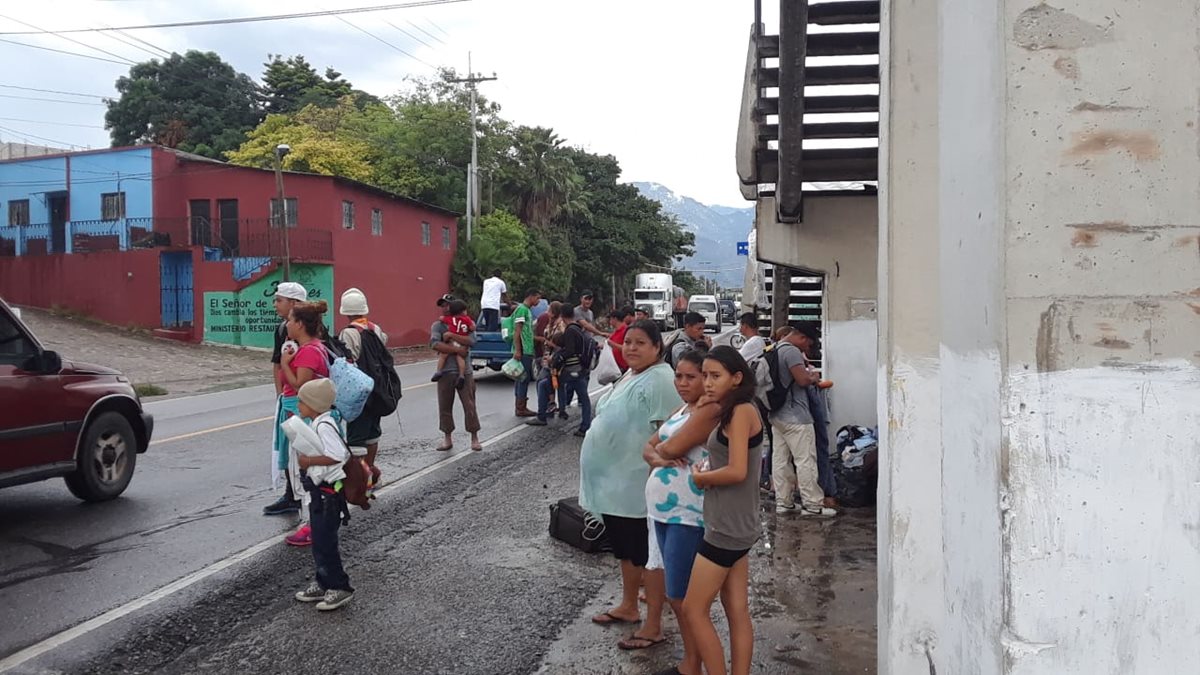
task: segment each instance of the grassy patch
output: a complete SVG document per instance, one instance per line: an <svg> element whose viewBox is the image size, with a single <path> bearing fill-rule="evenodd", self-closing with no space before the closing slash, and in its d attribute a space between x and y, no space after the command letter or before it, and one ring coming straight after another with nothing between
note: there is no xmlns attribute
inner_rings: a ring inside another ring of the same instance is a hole
<svg viewBox="0 0 1200 675"><path fill-rule="evenodd" d="M134 385L135 390L139 396L144 397L162 396L169 393L166 389L154 384L143 383Z"/></svg>

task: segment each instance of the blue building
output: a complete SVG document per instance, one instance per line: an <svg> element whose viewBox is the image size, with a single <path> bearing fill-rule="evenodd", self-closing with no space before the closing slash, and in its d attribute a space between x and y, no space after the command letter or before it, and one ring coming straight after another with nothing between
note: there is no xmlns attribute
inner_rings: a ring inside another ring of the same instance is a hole
<svg viewBox="0 0 1200 675"><path fill-rule="evenodd" d="M112 240L120 250L128 250L132 236L152 229L153 203L152 147L145 146L0 161L0 245L9 249L13 255L23 255L27 252L73 253L77 241Z"/></svg>

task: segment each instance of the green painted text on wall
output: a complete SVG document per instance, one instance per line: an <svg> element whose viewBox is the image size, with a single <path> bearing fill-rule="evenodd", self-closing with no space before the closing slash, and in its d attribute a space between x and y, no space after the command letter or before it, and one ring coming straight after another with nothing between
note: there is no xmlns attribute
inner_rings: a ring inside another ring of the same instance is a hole
<svg viewBox="0 0 1200 675"><path fill-rule="evenodd" d="M278 269L237 292L204 292L204 341L216 343L270 349L274 346L274 333L281 320L276 313L273 304L276 287L282 282L282 271ZM291 270L292 280L305 285L310 300L330 300L333 294L333 268L329 265L293 264Z"/></svg>

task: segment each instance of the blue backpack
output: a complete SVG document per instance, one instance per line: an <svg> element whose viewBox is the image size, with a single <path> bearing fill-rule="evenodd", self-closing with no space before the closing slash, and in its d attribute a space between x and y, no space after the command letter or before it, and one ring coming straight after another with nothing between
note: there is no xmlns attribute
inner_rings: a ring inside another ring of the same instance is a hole
<svg viewBox="0 0 1200 675"><path fill-rule="evenodd" d="M326 355L329 361L329 378L334 385L335 395L334 406L344 421L352 421L360 416L375 386L374 379L351 363L343 356L335 356L333 352L326 347Z"/></svg>

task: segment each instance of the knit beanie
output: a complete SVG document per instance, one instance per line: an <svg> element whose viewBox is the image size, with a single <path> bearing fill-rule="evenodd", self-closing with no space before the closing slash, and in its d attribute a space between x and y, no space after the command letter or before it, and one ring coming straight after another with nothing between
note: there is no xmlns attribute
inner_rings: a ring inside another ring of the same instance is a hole
<svg viewBox="0 0 1200 675"><path fill-rule="evenodd" d="M332 408L335 398L335 390L332 382L328 378L313 379L300 387L298 393L300 401L310 408L320 414L326 413Z"/></svg>

